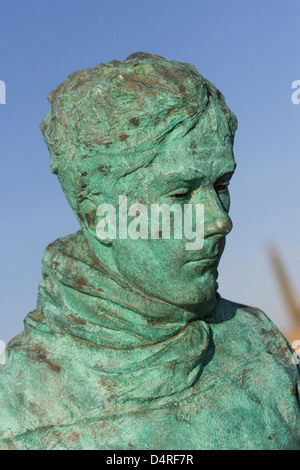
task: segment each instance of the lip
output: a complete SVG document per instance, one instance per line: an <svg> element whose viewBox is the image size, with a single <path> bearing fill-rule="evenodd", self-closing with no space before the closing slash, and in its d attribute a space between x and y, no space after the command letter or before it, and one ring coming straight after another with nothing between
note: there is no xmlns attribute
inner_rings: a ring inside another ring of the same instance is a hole
<svg viewBox="0 0 300 470"><path fill-rule="evenodd" d="M212 264L216 264L219 260L219 256L214 256L216 257L205 258L201 258L193 260L189 260L185 263L191 264L189 263L198 263L208 265Z"/></svg>

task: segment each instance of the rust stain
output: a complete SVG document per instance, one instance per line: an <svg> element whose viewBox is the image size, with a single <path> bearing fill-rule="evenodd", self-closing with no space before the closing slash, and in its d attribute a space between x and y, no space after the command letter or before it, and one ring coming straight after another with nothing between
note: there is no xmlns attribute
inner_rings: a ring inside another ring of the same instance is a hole
<svg viewBox="0 0 300 470"><path fill-rule="evenodd" d="M139 125L139 117L135 117L131 119L130 122L130 123L136 127L140 126Z"/></svg>
<svg viewBox="0 0 300 470"><path fill-rule="evenodd" d="M45 354L41 353L40 352L37 356L37 360L43 362L45 362L53 371L58 372L61 370L60 366L57 365L50 361Z"/></svg>
<svg viewBox="0 0 300 470"><path fill-rule="evenodd" d="M112 142L107 142L100 140L102 141L98 141L96 140L92 142L95 144L104 145L108 147L114 143Z"/></svg>
<svg viewBox="0 0 300 470"><path fill-rule="evenodd" d="M80 436L79 432L75 431L72 431L72 432L69 438L71 442L78 442L80 438Z"/></svg>
<svg viewBox="0 0 300 470"><path fill-rule="evenodd" d="M242 381L242 385L245 385L246 377L247 379L247 373L251 370L249 369L243 369L242 371L237 374L237 378L240 379L241 377Z"/></svg>
<svg viewBox="0 0 300 470"><path fill-rule="evenodd" d="M69 318L67 319L73 323L81 325L85 325L86 323L86 322L75 317L69 315L67 318Z"/></svg>
<svg viewBox="0 0 300 470"><path fill-rule="evenodd" d="M81 278L77 279L74 283L74 288L78 290L83 289L81 288L87 285L87 280L83 278Z"/></svg>
<svg viewBox="0 0 300 470"><path fill-rule="evenodd" d="M99 165L98 170L105 175L108 175L106 174L110 171L111 165L107 166L100 166Z"/></svg>
<svg viewBox="0 0 300 470"><path fill-rule="evenodd" d="M91 224L92 226L93 220L93 215L91 213L87 213L86 216L86 220L90 226Z"/></svg>
<svg viewBox="0 0 300 470"><path fill-rule="evenodd" d="M48 358L47 351L40 345L36 344L34 347L27 350L28 357L29 357L40 362L42 362L49 366L51 370L56 371L54 372L59 372L61 371L61 367L54 363Z"/></svg>

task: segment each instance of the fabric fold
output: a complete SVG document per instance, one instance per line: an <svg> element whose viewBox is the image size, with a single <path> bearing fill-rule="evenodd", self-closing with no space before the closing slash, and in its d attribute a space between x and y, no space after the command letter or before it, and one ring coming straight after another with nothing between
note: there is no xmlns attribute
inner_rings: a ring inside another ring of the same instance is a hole
<svg viewBox="0 0 300 470"><path fill-rule="evenodd" d="M40 285L37 310L28 316L25 323L27 329L44 329L48 332L52 329L53 333L62 334L77 340L73 356L80 362L85 362L86 367L104 379L114 396L150 399L183 391L194 384L199 378L201 369L210 341L210 327L197 314L147 295L128 283L99 261L95 262L86 242L83 233L80 231L73 235L57 240L47 248L42 264L43 280ZM60 358L56 358L55 362L60 368Z"/></svg>

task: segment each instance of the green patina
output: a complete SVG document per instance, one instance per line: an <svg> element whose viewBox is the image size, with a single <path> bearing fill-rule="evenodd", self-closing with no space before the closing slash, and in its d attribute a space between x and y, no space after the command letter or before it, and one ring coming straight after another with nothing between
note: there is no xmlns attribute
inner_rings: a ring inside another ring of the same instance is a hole
<svg viewBox="0 0 300 470"><path fill-rule="evenodd" d="M37 309L26 317L24 331L8 344L6 365L0 365L0 449L181 449L300 449L299 376L297 366L293 364L291 347L271 321L260 310L223 300L217 292L217 267L232 225L228 212L230 203L228 185L235 168L233 144L237 122L220 92L197 72L193 66L145 53L132 54L125 62L114 61L75 73L48 96L52 107L41 127L51 155L51 169L56 174L82 228L78 233L55 241L46 250L42 264L43 280L40 285ZM186 239L98 238L97 233L97 207L105 202L117 207L120 195L126 196L129 204L140 203L148 207L152 204L205 204L204 247L197 251L186 251Z"/></svg>

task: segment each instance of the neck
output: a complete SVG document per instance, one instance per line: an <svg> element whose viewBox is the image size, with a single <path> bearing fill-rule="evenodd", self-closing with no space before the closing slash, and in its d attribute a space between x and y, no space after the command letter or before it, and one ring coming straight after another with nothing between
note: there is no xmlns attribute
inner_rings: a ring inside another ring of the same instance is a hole
<svg viewBox="0 0 300 470"><path fill-rule="evenodd" d="M84 229L83 228L83 233L86 247L92 257L94 265L102 268L120 284L127 287L141 296L149 298L157 302L161 302L164 304L185 310L191 314L191 320L202 319L212 314L217 304L217 296L215 292L211 299L201 303L179 304L172 303L171 301L167 301L158 297L154 297L148 294L144 291L138 288L120 273L114 259L111 246L105 245L96 240L94 236Z"/></svg>

